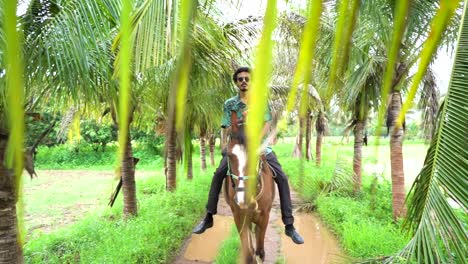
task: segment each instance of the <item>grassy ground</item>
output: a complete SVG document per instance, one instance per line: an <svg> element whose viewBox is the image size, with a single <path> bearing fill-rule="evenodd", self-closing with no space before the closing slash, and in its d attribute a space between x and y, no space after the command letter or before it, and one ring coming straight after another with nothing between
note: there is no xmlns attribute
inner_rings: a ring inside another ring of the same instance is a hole
<svg viewBox="0 0 468 264"><path fill-rule="evenodd" d="M121 217L122 205L120 198L114 208L94 213L72 225L49 234L37 235L28 241L25 246L26 262L33 263L166 263L176 255L179 248L204 210L204 206L210 180L209 173L197 176L191 183L185 180L179 180L177 192L169 193L165 191L165 178L160 174L156 174L148 179L137 181L139 213L138 217L125 222Z"/></svg>
<svg viewBox="0 0 468 264"><path fill-rule="evenodd" d="M275 148L284 169L288 173L292 185L300 192L304 199L310 202L316 209L323 220L337 236L342 246L350 257L359 258L366 258L390 255L397 252L407 243L408 239L400 229L400 223L393 223L391 212L391 191L389 163L389 145L382 145L377 149L370 145L363 149L363 192L357 196L352 193L352 183L348 181L341 181L332 178L336 170L338 175L345 175L349 179L352 174L352 164L353 146L349 144L341 145L334 139L327 138L323 146L322 167L316 167L314 161L308 162L291 158L291 148L286 145L280 145ZM410 157L404 161L408 165L413 167L407 172L405 167L406 186L408 191L415 177L422 167L427 147L419 142L405 142L404 147L404 156ZM383 177L377 178L377 184L373 185L375 173L381 173ZM332 193L322 190L333 188ZM380 144L389 143L384 141Z"/></svg>
<svg viewBox="0 0 468 264"><path fill-rule="evenodd" d="M82 213L77 214L70 222L85 218L72 225L50 234L32 233L25 247L26 261L33 263L73 263L77 262L90 263L119 263L154 262L155 258L160 263L165 263L173 257L197 220L203 212L213 168L209 168L206 173L201 173L198 168L198 155L194 155L195 167L195 179L192 184L181 180L175 193L165 193L161 158L153 154L136 150L142 160L138 166L138 170L151 170L146 176L137 178L139 207L139 217L126 222L121 220L121 198L117 203L115 208L111 210L99 207L99 211L84 217ZM294 188L300 192L304 198L316 206L317 210L326 223L337 235L342 246L350 256L360 258L390 254L396 252L405 244L407 239L400 233L398 224L394 224L391 219L391 192L388 180L380 179L376 188L372 189L372 172L385 167L384 178L389 180L388 151L388 140L382 140L377 154L371 145L363 148L364 172L364 191L362 195L354 197L344 188L329 194L320 191L328 186L337 165L347 167L342 171L349 174L349 170L352 166L353 143L339 145L340 139L326 137L323 147L322 167L318 168L311 162L301 162L291 157L293 147L291 138L279 143L274 149ZM39 179L26 183L26 200L27 226L33 229L45 222L50 222L53 227L60 226L67 212L84 212L76 208L77 204L85 205L91 203L105 204L114 184L112 177L115 150L103 153L92 153L81 150L80 154L72 153L65 147L47 150L40 149L37 167L44 169L84 168L109 170L100 177L84 180L84 177L67 178L68 183L58 179L48 178L47 171L39 171ZM406 177L414 178L422 165L427 147L420 142L405 142L404 150ZM237 251L229 250L231 252L219 252L225 257ZM226 241L227 248L232 248L233 240ZM48 185L46 196L41 190ZM406 185L410 185L412 180L407 180ZM92 206L84 211L93 211Z"/></svg>

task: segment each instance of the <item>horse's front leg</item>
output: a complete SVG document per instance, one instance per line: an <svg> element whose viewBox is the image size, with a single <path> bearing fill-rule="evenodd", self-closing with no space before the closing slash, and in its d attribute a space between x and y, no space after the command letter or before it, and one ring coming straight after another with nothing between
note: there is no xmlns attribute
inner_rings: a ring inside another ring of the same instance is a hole
<svg viewBox="0 0 468 264"><path fill-rule="evenodd" d="M264 241L266 232L268 226L269 218L269 211L268 213L267 211L266 216L262 217L255 229L256 235L256 255L260 257L263 262L265 259Z"/></svg>
<svg viewBox="0 0 468 264"><path fill-rule="evenodd" d="M239 233L241 245L241 257L240 262L243 264L248 264L255 263L253 258L253 254L252 243L250 240L249 233L249 229L250 223L249 219L247 219L246 215L243 214L238 211L233 211L234 220L238 231Z"/></svg>

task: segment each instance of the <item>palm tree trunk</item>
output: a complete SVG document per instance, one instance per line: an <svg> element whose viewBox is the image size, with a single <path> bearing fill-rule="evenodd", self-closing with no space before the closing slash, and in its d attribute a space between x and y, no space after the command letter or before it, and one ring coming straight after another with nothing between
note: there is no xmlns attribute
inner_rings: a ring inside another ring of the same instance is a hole
<svg viewBox="0 0 468 264"><path fill-rule="evenodd" d="M187 179L192 180L193 178L193 164L192 149L190 149L188 154L187 157Z"/></svg>
<svg viewBox="0 0 468 264"><path fill-rule="evenodd" d="M321 148L322 144L323 136L325 132L325 118L323 112L320 111L317 118L316 123L316 130L317 134L316 145L316 166L320 166L321 164Z"/></svg>
<svg viewBox="0 0 468 264"><path fill-rule="evenodd" d="M404 181L403 158L402 148L403 138L403 129L401 128L394 130L396 120L401 110L402 102L400 91L394 91L392 95L389 110L389 120L391 137L390 142L391 166L392 188L392 197L393 217L396 219L404 217L406 214L405 201L406 193L405 195Z"/></svg>
<svg viewBox="0 0 468 264"><path fill-rule="evenodd" d="M304 126L304 118L299 118L299 128L298 135L296 138L296 144L294 148L292 156L296 158L301 158L303 154L303 140L304 134L303 136Z"/></svg>
<svg viewBox="0 0 468 264"><path fill-rule="evenodd" d="M176 146L176 132L175 127L176 126L172 125L172 128L167 128L170 129L166 143L167 144L166 157L166 190L169 191L174 191L176 188L176 163L177 159Z"/></svg>
<svg viewBox="0 0 468 264"><path fill-rule="evenodd" d="M312 159L311 146L311 127L312 125L311 114L310 110L308 110L306 122L306 133L305 137L306 141L306 160L309 161Z"/></svg>
<svg viewBox="0 0 468 264"><path fill-rule="evenodd" d="M321 133L317 133L316 144L316 166L320 166L321 164L321 150L323 134Z"/></svg>
<svg viewBox="0 0 468 264"><path fill-rule="evenodd" d="M206 130L204 129L202 129L200 135L200 152L201 164L201 168L204 172L205 171L207 167L206 164Z"/></svg>
<svg viewBox="0 0 468 264"><path fill-rule="evenodd" d="M0 141L0 263L23 263L22 249L19 246L17 240L17 226L16 203L14 173L5 167L5 159L7 139L3 138Z"/></svg>
<svg viewBox="0 0 468 264"><path fill-rule="evenodd" d="M214 152L216 140L216 138L215 134L211 134L209 138L209 143L210 159L210 163L213 168L215 165Z"/></svg>
<svg viewBox="0 0 468 264"><path fill-rule="evenodd" d="M354 192L357 193L361 191L362 181L362 149L364 133L365 125L366 121L364 120L356 120L356 123L354 129L354 154L353 158L354 184Z"/></svg>
<svg viewBox="0 0 468 264"><path fill-rule="evenodd" d="M130 138L130 133L127 134L127 140L124 152L124 156L122 162L121 174L123 191L124 207L123 209L125 218L137 215L137 202L136 195L135 172L135 168L134 159L132 153L132 146Z"/></svg>

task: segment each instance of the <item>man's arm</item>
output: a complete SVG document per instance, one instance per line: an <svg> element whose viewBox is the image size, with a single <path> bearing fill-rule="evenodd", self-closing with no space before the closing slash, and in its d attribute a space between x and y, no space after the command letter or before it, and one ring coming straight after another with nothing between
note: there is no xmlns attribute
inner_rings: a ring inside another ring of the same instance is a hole
<svg viewBox="0 0 468 264"><path fill-rule="evenodd" d="M221 133L221 149L224 150L227 146L228 134L229 136L230 131L230 127L226 128L222 128Z"/></svg>
<svg viewBox="0 0 468 264"><path fill-rule="evenodd" d="M269 121L265 122L265 123L261 133L261 139L265 138L268 134L270 129L271 123L272 122Z"/></svg>

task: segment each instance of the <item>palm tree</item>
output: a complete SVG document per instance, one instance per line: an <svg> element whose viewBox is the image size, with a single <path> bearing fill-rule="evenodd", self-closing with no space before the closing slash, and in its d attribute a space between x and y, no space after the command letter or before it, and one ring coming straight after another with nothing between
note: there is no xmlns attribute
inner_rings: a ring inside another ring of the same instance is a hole
<svg viewBox="0 0 468 264"><path fill-rule="evenodd" d="M194 24L190 39L192 43L192 64L188 82L189 87L185 103L185 125L194 129L202 129L206 126L207 131L219 126L215 117L221 116L223 102L233 90L230 77L232 70L229 58L236 58L240 53L233 44L231 37L237 37L232 35L228 28L219 26L214 19L200 8L197 14L198 18ZM147 91L144 96L154 103L152 109L166 109L166 116L169 116L170 80L175 69L176 61L172 59L152 69L152 74L145 75L143 82L147 86L151 84L161 89ZM167 184L166 189L173 191L176 187L176 159L175 155L176 137L184 137L185 132L180 134L172 132L166 140L166 172ZM190 150L189 146L185 146L185 151ZM171 118L167 118L166 122L171 122ZM165 131L168 132L168 124ZM180 142L188 142L186 139Z"/></svg>
<svg viewBox="0 0 468 264"><path fill-rule="evenodd" d="M23 237L19 236L22 226L18 226L17 215L17 211L22 210L21 193L21 180L23 168L24 152L23 148L24 126L24 97L22 58L21 54L22 42L17 28L16 19L16 1L11 1L7 3L4 1L0 1L2 8L0 8L0 105L0 231L0 263L19 263L23 262L22 250ZM19 210L17 210L17 202L19 206Z"/></svg>
<svg viewBox="0 0 468 264"><path fill-rule="evenodd" d="M352 70L352 74L347 74L345 70L338 80L344 84L336 86L335 93L340 94L346 94L348 109L353 110L354 114L353 123L359 125L355 130L356 135L354 164L355 176L357 181L355 190L359 189L360 162L361 128L370 107L379 101L380 93L373 89L382 79L381 73L385 67L388 56L387 43L391 39L394 18L393 13L396 3L388 0L379 0L375 2L362 2L359 6L359 18L356 24L356 28L350 42L352 49L350 54L347 58L348 71ZM399 51L389 99L387 119L387 126L392 133L390 142L391 154L392 195L393 212L395 219L405 215L404 201L405 197L402 148L403 131L401 127L395 130L395 119L401 108L401 91L405 91L411 78L409 70L417 61L422 48L421 41L427 35L430 21L438 8L438 2L413 1L409 11L407 25ZM318 51L319 57L324 56L323 62L330 61L325 44L323 50ZM448 43L453 35L449 29L444 40ZM360 89L372 89L366 92L359 93ZM320 41L327 41L327 36ZM433 85L426 88L435 89ZM456 25L456 19L451 23ZM369 100L375 103L368 104Z"/></svg>
<svg viewBox="0 0 468 264"><path fill-rule="evenodd" d="M360 192L362 183L362 147L364 139L364 133L369 113L373 109L377 109L380 96L379 87L381 83L383 74L383 66L385 62L384 58L376 56L370 56L369 51L372 46L364 46L358 47L352 41L351 46L349 68L354 70L345 76L345 82L343 90L338 96L338 100L340 100L344 110L352 112L351 123L346 129L350 130L353 129L354 137L353 173L354 192Z"/></svg>
<svg viewBox="0 0 468 264"><path fill-rule="evenodd" d="M466 246L468 242L468 238L465 227L457 214L458 210L462 215L468 208L466 184L466 179L468 164L468 158L466 146L460 142L466 142L466 125L468 121L465 110L468 103L468 99L465 95L468 81L468 1L465 0L463 15L452 74L448 92L438 114L438 122L422 169L415 181L408 197L408 213L404 226L412 233L413 237L399 255L409 260L414 260L418 263L466 263ZM393 257L385 261L392 264Z"/></svg>
<svg viewBox="0 0 468 264"><path fill-rule="evenodd" d="M438 2L414 1L409 11L406 26L402 40L393 78L388 101L387 122L387 126L392 132L390 142L392 186L392 194L393 214L395 218L403 217L406 211L404 204L406 193L404 187L404 179L402 145L404 132L402 127L395 127L395 120L401 109L402 98L401 93L408 86L410 79L410 68L418 61L419 55L422 49L421 39L428 35L429 25L431 20L439 6ZM392 30L389 27L394 19L392 10L395 10L395 1L379 0L378 5L378 11L375 4L365 3L361 6L361 18L364 20L369 34L377 33L373 49L371 53L375 56L381 56L386 58L388 55L385 46L390 38ZM453 27L449 27L450 30L446 33L445 41L450 43ZM378 18L373 14L377 13L385 14ZM451 21L455 24L456 20Z"/></svg>
<svg viewBox="0 0 468 264"><path fill-rule="evenodd" d="M46 99L54 95L56 100L54 106L60 108L66 106L72 98L72 103L82 107L87 107L89 111L102 112L104 108L111 107L114 123L129 129L135 111L140 106L135 102L143 102L142 98L133 97L130 115L131 117L128 124L119 124L118 118L121 114L116 106L118 105L120 89L112 77L120 67L113 67L111 63L115 61L115 54L111 51L112 39L119 28L120 2L103 0L90 3L83 3L79 1L67 1L59 7L52 1L32 1L28 10L24 17L26 37L26 54L33 62L29 71L29 86L42 88L33 90L32 98ZM134 168L130 136L128 133L126 145L122 146L123 152L122 164L120 168L120 174L122 178L124 199L124 216L137 215ZM47 82L42 81L48 75ZM95 27L91 25L101 25Z"/></svg>

